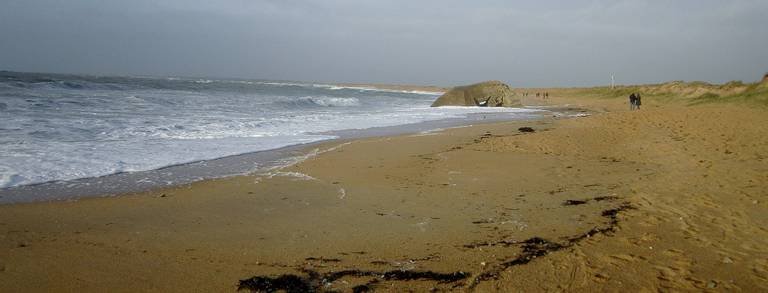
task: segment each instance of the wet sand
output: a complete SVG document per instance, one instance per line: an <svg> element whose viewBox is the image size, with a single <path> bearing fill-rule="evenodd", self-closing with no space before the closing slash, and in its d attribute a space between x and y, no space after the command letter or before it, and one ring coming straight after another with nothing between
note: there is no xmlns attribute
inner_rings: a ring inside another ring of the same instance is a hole
<svg viewBox="0 0 768 293"><path fill-rule="evenodd" d="M579 105L606 112L580 118L545 117L539 120L476 125L431 133L328 142L306 151L315 155L296 165L267 173L205 181L177 187L112 198L0 206L0 292L57 291L234 291L238 289L371 290L386 292L423 291L531 292L536 291L768 291L768 116L766 110L734 105L714 105L691 107L651 105L642 111L623 111L623 104L555 97L546 103ZM536 132L520 132L519 127L532 127Z"/></svg>

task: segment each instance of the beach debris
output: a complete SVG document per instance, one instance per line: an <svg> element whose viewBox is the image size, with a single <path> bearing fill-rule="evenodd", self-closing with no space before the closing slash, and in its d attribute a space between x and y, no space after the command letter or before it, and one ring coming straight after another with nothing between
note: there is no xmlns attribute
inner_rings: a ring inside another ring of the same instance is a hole
<svg viewBox="0 0 768 293"><path fill-rule="evenodd" d="M482 273L476 276L469 285L469 288L472 289L477 286L480 282L492 279L497 279L500 273L506 269L513 266L526 264L538 257L545 256L550 252L559 250L568 247L556 243L550 242L542 238L534 237L519 243L522 244L523 251L515 258L508 261L504 262L490 270Z"/></svg>
<svg viewBox="0 0 768 293"><path fill-rule="evenodd" d="M341 259L335 258L325 258L321 256L322 257L308 257L304 259L307 261L311 261L328 262L341 262Z"/></svg>
<svg viewBox="0 0 768 293"><path fill-rule="evenodd" d="M564 206L568 206L579 205L585 204L588 202L584 200L566 200L563 204Z"/></svg>
<svg viewBox="0 0 768 293"><path fill-rule="evenodd" d="M552 190L548 192L551 195L553 195L557 193L561 193L566 191L566 188L564 187L560 187L555 190Z"/></svg>
<svg viewBox="0 0 768 293"><path fill-rule="evenodd" d="M525 222L523 222L516 220L507 220L499 222L501 225L505 225L510 224L514 226L518 231L522 231L529 227L528 226Z"/></svg>
<svg viewBox="0 0 768 293"><path fill-rule="evenodd" d="M383 281L398 281L427 280L436 281L439 283L453 283L467 278L471 274L461 271L450 273L442 273L430 271L411 271L393 270L384 272L355 270L344 270L335 272L321 273L303 268L304 275L285 274L275 277L261 276L257 276L239 281L238 290L249 290L253 292L276 292L282 290L288 293L309 292L321 292L328 288L332 283L345 277L372 277L373 279L364 284L353 287L353 292L366 292L370 291L379 283Z"/></svg>
<svg viewBox="0 0 768 293"><path fill-rule="evenodd" d="M601 196L593 198L593 200L598 201L612 200L616 200L620 198L616 196Z"/></svg>
<svg viewBox="0 0 768 293"><path fill-rule="evenodd" d="M723 258L722 262L726 264L731 264L735 262L730 258L726 256L726 257Z"/></svg>
<svg viewBox="0 0 768 293"><path fill-rule="evenodd" d="M392 265L398 268L399 270L404 271L410 271L416 269L416 262L413 260L408 260L404 261L393 261Z"/></svg>
<svg viewBox="0 0 768 293"><path fill-rule="evenodd" d="M473 141L476 143L479 143L486 139L494 137L499 137L499 135L493 135L490 131L486 131L486 132ZM456 149L454 148L455 149L450 149L452 150Z"/></svg>
<svg viewBox="0 0 768 293"><path fill-rule="evenodd" d="M245 280L241 280L238 286L238 291L243 290L250 290L254 292L276 292L279 290L283 290L288 293L311 292L317 291L309 279L294 275L282 275L275 278L263 277L255 277Z"/></svg>
<svg viewBox="0 0 768 293"><path fill-rule="evenodd" d="M619 199L619 197L615 196L599 196L594 198L581 200L566 200L563 204L563 206L569 206L580 205L585 204L591 201L598 201L596 202L603 201L611 201Z"/></svg>
<svg viewBox="0 0 768 293"><path fill-rule="evenodd" d="M431 254L424 257L419 258L415 258L404 260L400 260L386 261L381 259L372 261L371 260L370 264L379 265L388 265L394 267L396 267L401 270L412 270L416 268L415 263L422 261L428 261L439 260L440 256L436 254Z"/></svg>
<svg viewBox="0 0 768 293"><path fill-rule="evenodd" d="M364 251L353 251L351 252L341 252L338 254L342 255L346 255L353 254L364 255L368 253Z"/></svg>
<svg viewBox="0 0 768 293"><path fill-rule="evenodd" d="M471 244L467 244L463 245L464 248L468 248L471 249L484 247L499 246L507 247L520 244L519 243L519 242L515 240L499 240L501 241L489 242L476 242Z"/></svg>
<svg viewBox="0 0 768 293"><path fill-rule="evenodd" d="M480 282L492 279L497 279L500 273L510 267L514 266L527 264L535 259L546 255L553 252L572 247L581 241L597 234L610 234L616 231L619 224L618 219L618 213L635 208L627 202L625 202L615 208L604 210L601 215L609 219L608 226L602 227L595 227L583 234L568 238L563 243L551 242L545 239L538 237L533 237L521 242L509 241L504 240L493 243L482 243L470 245L464 245L465 248L479 248L483 246L490 246L501 245L506 246L521 245L523 250L516 258L508 260L490 268L490 270L478 274L468 285L469 290L475 288Z"/></svg>
<svg viewBox="0 0 768 293"><path fill-rule="evenodd" d="M363 285L358 285L352 288L352 292L354 293L358 293L369 292L373 291L373 288L370 286L373 284L361 284Z"/></svg>
<svg viewBox="0 0 768 293"><path fill-rule="evenodd" d="M338 192L339 194L339 199L344 199L346 196L346 192L344 188L339 188Z"/></svg>
<svg viewBox="0 0 768 293"><path fill-rule="evenodd" d="M488 219L483 219L472 221L472 224L486 224L493 223L495 222L493 218L486 218Z"/></svg>
<svg viewBox="0 0 768 293"><path fill-rule="evenodd" d="M453 284L452 288L463 287L471 290L484 281L498 278L501 273L509 267L527 264L536 259L545 256L550 253L572 247L581 241L597 234L610 234L616 231L619 225L618 216L621 212L635 208L628 202L623 202L619 206L601 211L601 215L609 220L607 225L595 227L585 233L563 239L557 242L538 237L533 237L523 241L505 240L464 245L465 248L476 248L481 249L486 246L519 246L522 250L515 258L509 259L498 264L480 263L484 271L479 273L470 281L466 284L457 282L470 278L471 274L462 270L450 273L443 273L431 271L417 271L410 266L405 269L400 269L381 272L377 271L351 269L322 273L304 268L300 269L302 275L290 274L285 274L277 276L256 276L238 281L238 290L249 290L253 292L324 292L332 289L334 282L349 284L343 278L348 277L357 278L370 278L368 282L352 287L352 292L367 292L375 290L379 284L389 281L435 281L439 284ZM316 258L312 257L304 260L313 261L335 261L335 259ZM371 263L384 265L390 263L379 260ZM707 286L713 288L718 285L712 280ZM413 264L416 260L409 260L406 264ZM611 197L603 200L610 200L619 199Z"/></svg>
<svg viewBox="0 0 768 293"><path fill-rule="evenodd" d="M521 127L517 129L519 130L517 131L525 133L531 133L536 131L532 128L530 127Z"/></svg>
<svg viewBox="0 0 768 293"><path fill-rule="evenodd" d="M414 226L418 227L421 232L426 232L427 229L429 225L429 221L427 218L427 220L414 224Z"/></svg>

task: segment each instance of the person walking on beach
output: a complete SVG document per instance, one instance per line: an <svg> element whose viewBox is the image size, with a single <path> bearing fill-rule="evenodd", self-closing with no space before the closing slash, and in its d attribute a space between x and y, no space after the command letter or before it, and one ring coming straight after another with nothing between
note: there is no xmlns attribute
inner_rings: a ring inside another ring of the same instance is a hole
<svg viewBox="0 0 768 293"><path fill-rule="evenodd" d="M641 101L641 97L639 93L637 93L635 97L635 109L638 110L640 109Z"/></svg>
<svg viewBox="0 0 768 293"><path fill-rule="evenodd" d="M630 93L629 100L630 106L630 110L635 110L636 104L636 97L634 93L632 93L631 95Z"/></svg>

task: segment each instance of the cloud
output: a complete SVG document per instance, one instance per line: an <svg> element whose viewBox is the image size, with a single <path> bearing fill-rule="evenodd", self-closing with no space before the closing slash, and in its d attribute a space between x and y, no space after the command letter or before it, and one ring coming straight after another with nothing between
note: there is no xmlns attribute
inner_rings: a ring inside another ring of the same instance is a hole
<svg viewBox="0 0 768 293"><path fill-rule="evenodd" d="M14 70L127 74L182 75L328 81L456 84L488 79L500 79L523 86L604 84L613 72L622 83L643 83L679 79L721 82L733 79L755 80L768 68L764 48L768 47L768 31L764 28L768 4L764 1L533 1L528 2L433 0L418 1L322 0L229 0L103 1L10 0L0 4L0 67Z"/></svg>

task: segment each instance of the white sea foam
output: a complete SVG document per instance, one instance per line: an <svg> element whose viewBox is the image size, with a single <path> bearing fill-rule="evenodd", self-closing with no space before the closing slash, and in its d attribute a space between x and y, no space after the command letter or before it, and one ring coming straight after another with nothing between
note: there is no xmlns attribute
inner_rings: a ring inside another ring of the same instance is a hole
<svg viewBox="0 0 768 293"><path fill-rule="evenodd" d="M314 97L309 96L301 99L303 100L319 106L330 107L344 107L359 106L360 102L357 98L351 97L353 98L337 97L326 97L328 96Z"/></svg>
<svg viewBox="0 0 768 293"><path fill-rule="evenodd" d="M264 81L260 81L258 82L253 82L256 84L268 85L277 86L296 86L303 87L312 86L312 84L301 83L283 82L272 82Z"/></svg>
<svg viewBox="0 0 768 293"><path fill-rule="evenodd" d="M265 178L284 177L291 177L296 179L299 180L316 181L317 179L309 175L303 173L297 172L296 172L271 171L273 172L262 173L257 175Z"/></svg>
<svg viewBox="0 0 768 293"><path fill-rule="evenodd" d="M97 80L65 80L21 82L7 82L0 80L0 95L4 109L0 116L0 188L51 181L101 176L114 173L150 170L168 166L330 139L336 136L317 134L343 130L392 126L466 116L471 113L502 112L525 114L534 110L505 108L449 107L429 108L435 97L427 94L319 84L237 81L219 81L204 79L178 79L126 78L125 82L113 78L107 83ZM292 162L305 159L324 150L303 157L291 158Z"/></svg>

